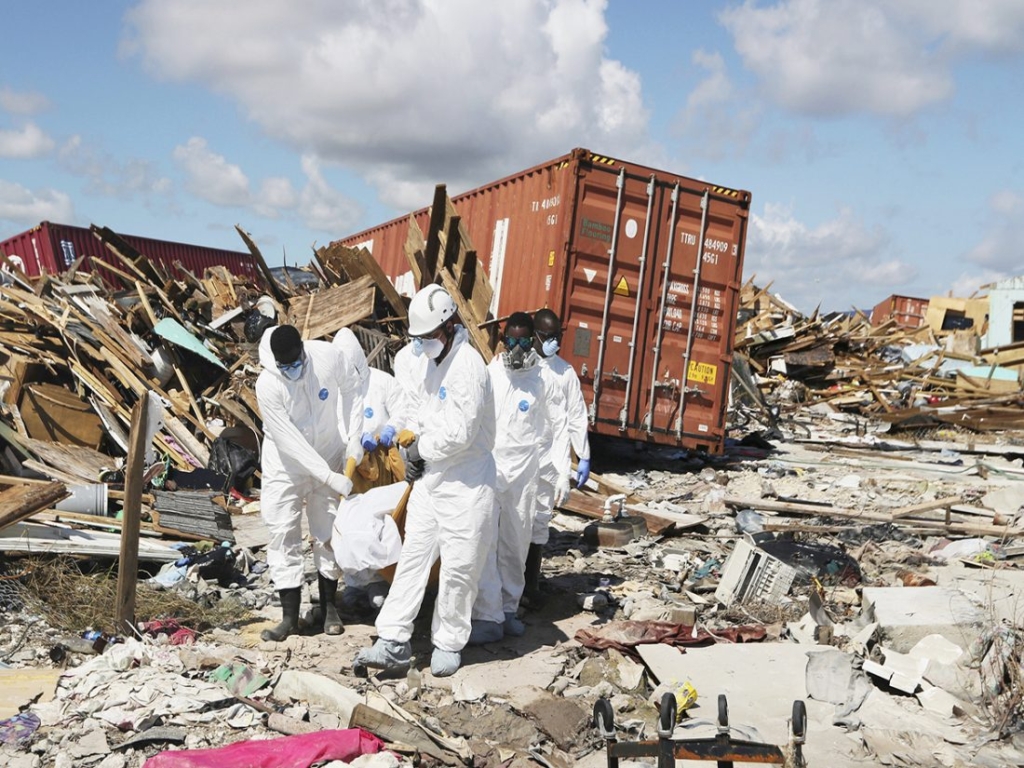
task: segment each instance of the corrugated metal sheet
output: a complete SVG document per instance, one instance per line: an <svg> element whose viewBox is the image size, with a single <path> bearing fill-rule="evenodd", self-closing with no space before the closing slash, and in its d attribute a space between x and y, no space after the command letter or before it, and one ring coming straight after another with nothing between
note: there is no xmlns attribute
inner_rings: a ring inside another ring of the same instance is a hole
<svg viewBox="0 0 1024 768"><path fill-rule="evenodd" d="M581 376L595 432L716 452L722 449L750 195L578 149L562 157L457 196L451 199L495 288L492 312L498 318L517 310L531 311L547 306L561 315L565 332L561 352ZM401 292L414 292L404 252L409 216L343 239L342 244L367 246ZM429 222L427 209L412 214L425 232Z"/></svg>
<svg viewBox="0 0 1024 768"><path fill-rule="evenodd" d="M81 270L91 270L93 257L118 266L116 259L88 228L42 221L38 226L0 242L0 251L9 256L16 255L21 259L25 273L33 277L43 273L58 274L64 271L80 256L85 256ZM166 241L131 235L122 235L123 239L148 258L159 263L177 277L182 276L174 262L178 262L200 279L207 267L224 266L234 274L262 283L262 275L251 253ZM109 273L105 273L104 278L110 278Z"/></svg>

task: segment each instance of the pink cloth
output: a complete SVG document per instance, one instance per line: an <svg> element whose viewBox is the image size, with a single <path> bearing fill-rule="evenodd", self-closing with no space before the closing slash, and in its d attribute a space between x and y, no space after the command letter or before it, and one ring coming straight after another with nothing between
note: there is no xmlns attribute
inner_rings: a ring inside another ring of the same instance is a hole
<svg viewBox="0 0 1024 768"><path fill-rule="evenodd" d="M363 754L373 754L382 750L384 743L375 736L358 728L341 730L327 730L273 739L244 741L217 748L194 750L164 751L147 760L142 768L307 768L317 762L329 760L349 761Z"/></svg>

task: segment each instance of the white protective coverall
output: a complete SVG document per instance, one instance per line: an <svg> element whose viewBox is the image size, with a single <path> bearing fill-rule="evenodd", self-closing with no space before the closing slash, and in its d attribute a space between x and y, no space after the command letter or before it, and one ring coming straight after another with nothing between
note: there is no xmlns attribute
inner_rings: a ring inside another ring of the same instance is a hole
<svg viewBox="0 0 1024 768"><path fill-rule="evenodd" d="M432 643L437 650L461 653L471 632L471 613L487 552L493 546L495 467L493 456L495 417L491 384L482 359L470 343L465 328L457 325L451 348L439 365L428 360L418 413L417 446L426 463L424 475L415 482L408 504L404 544L390 592L374 624L379 637L388 641L409 642L414 620L422 604L431 568L439 555L441 559L438 591L432 621Z"/></svg>
<svg viewBox="0 0 1024 768"><path fill-rule="evenodd" d="M277 590L302 586L303 573L301 515L304 506L313 543L314 562L319 573L331 580L337 580L341 572L329 545L338 496L328 485L331 476L343 470L347 446L357 446L362 429L362 415L356 395L358 379L355 371L338 349L323 341L305 341L303 347L304 369L297 381L287 380L278 369L269 343L273 329L268 329L261 338L259 352L262 369L256 381L256 392L264 427L262 450L261 516L270 534L267 551L268 568ZM344 411L349 414L347 433L343 433L338 420L339 398L345 404Z"/></svg>
<svg viewBox="0 0 1024 768"><path fill-rule="evenodd" d="M561 471L568 473L571 467L569 452L570 444L578 460L590 458L588 431L589 423L586 406L578 376L572 366L556 354L541 360L541 369L553 419L551 437L542 459L538 512L534 520L531 544L547 544L549 537L549 526L554 506L555 486Z"/></svg>
<svg viewBox="0 0 1024 768"><path fill-rule="evenodd" d="M488 557L474 610L474 619L503 623L507 615L516 613L525 585L524 570L535 518L538 512L538 487L540 480L541 461L546 458L537 447L551 441L552 416L538 355L531 351L523 369L509 370L498 354L487 367L494 391L496 418L494 458L496 466L497 540ZM568 476L568 454L560 465Z"/></svg>
<svg viewBox="0 0 1024 768"><path fill-rule="evenodd" d="M358 396L363 414L363 425L361 433L367 432L376 437L384 426L391 423L397 432L405 427L404 418L405 408L403 391L396 378L386 372L368 365L361 345L353 332L348 328L341 328L336 335L332 343L344 352L357 371L359 382ZM339 412L339 417L344 421L345 415Z"/></svg>
<svg viewBox="0 0 1024 768"><path fill-rule="evenodd" d="M401 410L392 416L392 424L397 431L403 428L411 430L414 434L418 434L418 414L425 392L424 384L429 358L423 355L416 355L413 351L412 344L408 343L395 354L393 363L394 377L403 391L403 401Z"/></svg>

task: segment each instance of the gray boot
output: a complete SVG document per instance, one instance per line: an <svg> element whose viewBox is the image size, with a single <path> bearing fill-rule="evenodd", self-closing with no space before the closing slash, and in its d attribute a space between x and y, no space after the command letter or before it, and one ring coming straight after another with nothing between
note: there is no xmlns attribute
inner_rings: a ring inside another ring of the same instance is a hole
<svg viewBox="0 0 1024 768"><path fill-rule="evenodd" d="M282 622L272 629L262 630L261 639L265 641L280 642L298 630L299 611L301 600L301 587L282 589L278 591L282 609Z"/></svg>
<svg viewBox="0 0 1024 768"><path fill-rule="evenodd" d="M502 623L482 620L473 620L471 623L471 632L466 645L480 645L499 641L503 639L505 633Z"/></svg>
<svg viewBox="0 0 1024 768"><path fill-rule="evenodd" d="M458 670L461 664L461 652L446 651L435 647L431 660L431 670L432 674L438 677L443 677L452 675Z"/></svg>

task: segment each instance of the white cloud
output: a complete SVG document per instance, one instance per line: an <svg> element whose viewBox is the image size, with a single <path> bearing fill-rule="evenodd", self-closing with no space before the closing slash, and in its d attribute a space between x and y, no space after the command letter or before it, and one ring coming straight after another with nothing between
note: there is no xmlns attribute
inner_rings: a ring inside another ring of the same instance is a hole
<svg viewBox="0 0 1024 768"><path fill-rule="evenodd" d="M900 291L900 286L909 283L915 276L915 268L891 256L888 234L878 228L869 228L848 209L840 210L836 218L811 228L796 219L787 207L768 203L762 215L751 214L744 268L746 274L756 274L758 285L773 284L772 290L806 312L820 304L824 310L845 310L853 306L870 307L886 296Z"/></svg>
<svg viewBox="0 0 1024 768"><path fill-rule="evenodd" d="M0 130L0 158L25 159L33 159L49 154L55 146L55 141L32 122L28 122L21 129L11 130Z"/></svg>
<svg viewBox="0 0 1024 768"><path fill-rule="evenodd" d="M123 199L141 199L148 204L155 198L169 196L174 189L170 179L161 175L156 165L151 161L133 157L122 162L110 154L86 143L78 134L68 139L58 152L58 159L62 168L72 174L83 177L87 180L86 192L91 195L98 195Z"/></svg>
<svg viewBox="0 0 1024 768"><path fill-rule="evenodd" d="M34 92L16 92L7 85L0 89L0 109L12 114L26 115L39 113L49 107L49 100L41 94Z"/></svg>
<svg viewBox="0 0 1024 768"><path fill-rule="evenodd" d="M17 183L0 179L0 219L12 222L20 226L34 225L42 221L70 222L74 220L74 209L70 196L65 193L52 189L31 190Z"/></svg>
<svg viewBox="0 0 1024 768"><path fill-rule="evenodd" d="M141 0L128 14L124 51L138 56L156 77L200 83L233 98L268 134L327 163L341 163L365 175L387 195L390 184L447 183L451 189L477 184L583 145L605 153L633 156L646 147L647 115L637 74L604 55L606 0L508 0L500 4L465 0L398 0L283 3L278 0L252 0L240 14L232 3L203 0Z"/></svg>
<svg viewBox="0 0 1024 768"><path fill-rule="evenodd" d="M270 177L263 180L260 185L260 190L253 207L258 214L270 218L279 218L282 210L294 208L298 202L298 196L290 180L283 177Z"/></svg>
<svg viewBox="0 0 1024 768"><path fill-rule="evenodd" d="M952 94L953 83L944 60L932 50L936 41L949 27L925 35L921 25L922 12L901 14L891 9L899 4L876 0L784 0L765 7L754 0L746 0L743 5L722 12L720 19L734 37L735 46L746 67L760 79L761 87L771 100L795 111L818 116L835 116L861 111L897 117L907 116ZM930 2L928 13L939 17L943 1Z"/></svg>
<svg viewBox="0 0 1024 768"><path fill-rule="evenodd" d="M693 65L707 72L705 77L689 94L686 104L677 120L676 130L685 146L689 148L690 154L714 160L741 153L758 127L758 111L752 100L745 103L738 95L735 87L728 74L724 60L719 53L696 50L692 56Z"/></svg>
<svg viewBox="0 0 1024 768"><path fill-rule="evenodd" d="M317 159L311 155L302 157L302 168L307 178L307 183L302 190L299 197L299 214L304 223L310 228L333 234L351 232L360 218L361 210L352 200L333 189L323 177Z"/></svg>
<svg viewBox="0 0 1024 768"><path fill-rule="evenodd" d="M1000 279L1024 274L1024 196L1014 190L1002 190L990 196L989 211L985 225L985 235L967 254L968 260L996 276L990 279Z"/></svg>
<svg viewBox="0 0 1024 768"><path fill-rule="evenodd" d="M186 176L185 188L197 197L218 206L247 206L251 201L248 178L239 166L230 163L222 156L210 150L205 139L198 137L191 137L186 144L175 147L172 154L175 161Z"/></svg>

